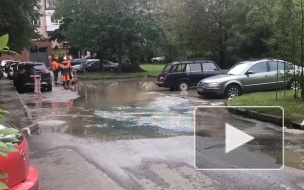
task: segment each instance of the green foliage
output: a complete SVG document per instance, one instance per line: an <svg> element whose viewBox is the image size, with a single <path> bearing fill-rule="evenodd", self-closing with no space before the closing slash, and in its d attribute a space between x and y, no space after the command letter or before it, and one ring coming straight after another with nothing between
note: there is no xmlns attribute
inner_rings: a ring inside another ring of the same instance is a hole
<svg viewBox="0 0 304 190"><path fill-rule="evenodd" d="M147 71L147 74L151 76L157 76L161 73L165 66L165 64L141 64L140 67L146 71Z"/></svg>
<svg viewBox="0 0 304 190"><path fill-rule="evenodd" d="M30 41L36 37L35 27L33 24L33 20L39 19L40 15L39 10L40 8L38 4L39 0L1 0L0 13L0 36L5 34L9 34L10 38L8 45L12 49L19 52L30 45ZM35 11L34 7L38 7Z"/></svg>
<svg viewBox="0 0 304 190"><path fill-rule="evenodd" d="M57 17L63 17L65 22L65 27L63 27L60 35L63 36L68 41L70 46L84 50L96 52L99 58L116 60L120 63L137 63L142 59L148 59L144 54L150 51L158 51L158 43L163 34L160 27L150 11L152 7L145 1L129 0L125 1L119 0L114 1L110 0L98 0L94 1L84 0L77 1L63 0L58 2L56 13Z"/></svg>
<svg viewBox="0 0 304 190"><path fill-rule="evenodd" d="M10 48L7 46L9 38L9 35L7 34L0 37L0 53L16 54L19 54L17 53L8 49Z"/></svg>
<svg viewBox="0 0 304 190"><path fill-rule="evenodd" d="M301 100L293 98L293 91L288 91L286 92L286 96L284 95L284 91L279 91L278 94L278 100L276 100L276 95L275 97L276 92L260 92L242 95L242 96L231 99L228 103L229 106L270 106L268 105L275 106L280 106L284 108L285 116L285 118L289 116L290 114L295 113L301 114L304 115L304 104ZM262 113L278 115L279 117L283 113L279 110L276 111L263 108L254 108L254 111L257 111Z"/></svg>
<svg viewBox="0 0 304 190"><path fill-rule="evenodd" d="M17 138L10 136L13 135L17 136L20 135L20 131L13 128L5 128L0 130L0 156L8 157L7 156L8 152L9 153L18 151L18 149L14 147L14 145L12 144L19 142L19 141ZM1 114L0 116L0 124L2 125L7 124L5 125L9 125L6 120ZM3 189L8 189L7 185L5 183L1 182L0 183L0 190ZM8 178L8 174L7 173L3 174L1 173L1 169L0 172L0 179L3 179Z"/></svg>

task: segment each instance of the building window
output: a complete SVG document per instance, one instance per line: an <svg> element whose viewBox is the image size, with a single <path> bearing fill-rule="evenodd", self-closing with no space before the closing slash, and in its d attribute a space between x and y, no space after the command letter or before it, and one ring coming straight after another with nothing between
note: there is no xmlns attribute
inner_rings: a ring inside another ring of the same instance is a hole
<svg viewBox="0 0 304 190"><path fill-rule="evenodd" d="M38 27L40 27L40 19L36 19L38 20L33 20L33 26Z"/></svg>
<svg viewBox="0 0 304 190"><path fill-rule="evenodd" d="M51 23L54 25L58 25L62 24L62 20L60 19L55 19L54 15L53 14L51 17Z"/></svg>
<svg viewBox="0 0 304 190"><path fill-rule="evenodd" d="M55 6L56 0L45 0L45 3L46 9L55 9Z"/></svg>

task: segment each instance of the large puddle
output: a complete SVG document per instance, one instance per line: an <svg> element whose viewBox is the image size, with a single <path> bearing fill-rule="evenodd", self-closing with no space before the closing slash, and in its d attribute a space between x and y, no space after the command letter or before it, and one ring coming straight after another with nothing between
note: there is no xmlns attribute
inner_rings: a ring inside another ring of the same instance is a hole
<svg viewBox="0 0 304 190"><path fill-rule="evenodd" d="M68 100L69 93L65 93L60 96L60 101L56 101L59 92L61 94L61 88L56 95L52 95L58 91L45 95L45 100L27 102L27 104L33 112L35 118L41 126L41 133L67 133L79 136L88 136L109 139L109 140L122 139L145 138L156 138L183 135L193 135L193 110L195 106L207 104L204 100L191 98L188 94L192 95L197 92L194 90L181 94L178 92L171 92L166 89L159 88L155 85L153 80L135 81L137 80L120 80L118 81L95 81L79 83L72 89L79 94L79 98L72 100ZM68 101L61 101L66 99Z"/></svg>

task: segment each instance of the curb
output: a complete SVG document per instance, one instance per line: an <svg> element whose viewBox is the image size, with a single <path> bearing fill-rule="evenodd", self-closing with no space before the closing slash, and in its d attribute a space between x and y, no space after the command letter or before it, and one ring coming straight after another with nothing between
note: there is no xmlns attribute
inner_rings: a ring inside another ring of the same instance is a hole
<svg viewBox="0 0 304 190"><path fill-rule="evenodd" d="M16 90L16 96L17 94L18 98L26 112L28 120L29 119L33 119L32 115L30 110L23 100L18 92Z"/></svg>
<svg viewBox="0 0 304 190"><path fill-rule="evenodd" d="M21 132L26 136L32 135L31 134L39 129L39 127L38 123L33 123L29 125L21 129L20 128L20 132ZM18 98L22 105L27 115L27 118L31 120L33 120L33 115L32 117L31 111L25 103L18 92L16 90L16 96L17 94Z"/></svg>
<svg viewBox="0 0 304 190"><path fill-rule="evenodd" d="M245 109L239 108L228 108L228 110L229 112L234 114L244 116L253 119L260 120L260 121L272 123L281 127L283 126L284 122L284 118L283 118L280 116L276 116L268 114L258 113L260 112L250 111Z"/></svg>
<svg viewBox="0 0 304 190"><path fill-rule="evenodd" d="M31 134L39 129L39 127L38 123L34 123L30 125L29 125L26 127L20 130L25 136L27 136L31 135Z"/></svg>

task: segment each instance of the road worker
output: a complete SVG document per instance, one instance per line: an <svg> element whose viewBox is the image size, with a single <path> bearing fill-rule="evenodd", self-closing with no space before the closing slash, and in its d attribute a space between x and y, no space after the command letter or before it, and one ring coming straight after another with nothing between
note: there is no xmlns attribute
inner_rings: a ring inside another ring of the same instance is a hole
<svg viewBox="0 0 304 190"><path fill-rule="evenodd" d="M52 69L54 76L54 81L55 85L58 85L58 81L57 83L58 80L58 76L59 68L58 62L59 58L57 57L55 57L52 63Z"/></svg>
<svg viewBox="0 0 304 190"><path fill-rule="evenodd" d="M72 68L70 61L69 57L72 57L65 54L64 57L65 60L65 57L68 62L69 67ZM70 69L70 71L69 76L71 81L73 82L73 80L72 69Z"/></svg>
<svg viewBox="0 0 304 190"><path fill-rule="evenodd" d="M69 85L70 79L70 73L71 67L66 57L64 57L63 60L62 64L60 65L62 78L63 85L65 89L67 89Z"/></svg>

